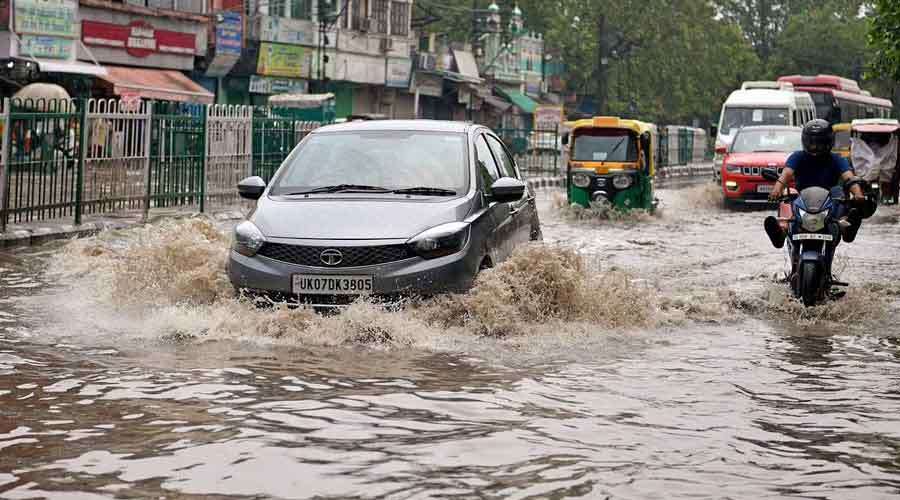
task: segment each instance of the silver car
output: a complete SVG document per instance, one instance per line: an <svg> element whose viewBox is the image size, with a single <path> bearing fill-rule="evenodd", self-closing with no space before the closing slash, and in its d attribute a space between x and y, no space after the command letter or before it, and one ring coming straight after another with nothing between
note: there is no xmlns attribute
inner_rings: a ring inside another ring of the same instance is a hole
<svg viewBox="0 0 900 500"><path fill-rule="evenodd" d="M470 288L477 273L506 259L517 246L542 237L533 193L522 178L509 151L492 131L482 126L457 122L384 120L347 123L323 127L308 135L288 156L268 185L259 177L249 177L237 185L241 197L258 200L254 212L236 227L228 271L235 289L253 295L261 294L319 306L347 305L362 294L391 298L401 296L427 296L445 292L461 292Z"/></svg>

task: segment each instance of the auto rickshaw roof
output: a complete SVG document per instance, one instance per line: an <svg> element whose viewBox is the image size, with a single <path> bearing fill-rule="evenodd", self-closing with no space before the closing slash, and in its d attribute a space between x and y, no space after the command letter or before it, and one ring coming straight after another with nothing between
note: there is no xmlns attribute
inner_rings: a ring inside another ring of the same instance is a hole
<svg viewBox="0 0 900 500"><path fill-rule="evenodd" d="M847 132L851 130L851 124L849 123L837 123L832 126L833 130L836 132Z"/></svg>
<svg viewBox="0 0 900 500"><path fill-rule="evenodd" d="M853 121L851 126L853 131L865 133L894 133L900 130L900 122L895 119L859 119Z"/></svg>
<svg viewBox="0 0 900 500"><path fill-rule="evenodd" d="M602 128L627 129L639 134L652 130L654 128L653 124L648 123L637 120L627 119L623 119L611 116L600 116L592 118L577 120L571 123L572 131L582 128Z"/></svg>

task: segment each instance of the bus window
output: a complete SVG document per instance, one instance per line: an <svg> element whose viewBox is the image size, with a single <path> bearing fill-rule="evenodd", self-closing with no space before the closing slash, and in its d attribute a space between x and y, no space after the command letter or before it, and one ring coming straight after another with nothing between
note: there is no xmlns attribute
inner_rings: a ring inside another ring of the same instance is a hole
<svg viewBox="0 0 900 500"><path fill-rule="evenodd" d="M723 135L731 135L739 128L744 126L763 125L789 125L790 115L788 109L784 108L762 108L740 107L726 107L723 116L721 127L719 133Z"/></svg>
<svg viewBox="0 0 900 500"><path fill-rule="evenodd" d="M816 109L816 113L817 117L830 120L830 116L834 105L830 95L820 92L809 92L812 98Z"/></svg>

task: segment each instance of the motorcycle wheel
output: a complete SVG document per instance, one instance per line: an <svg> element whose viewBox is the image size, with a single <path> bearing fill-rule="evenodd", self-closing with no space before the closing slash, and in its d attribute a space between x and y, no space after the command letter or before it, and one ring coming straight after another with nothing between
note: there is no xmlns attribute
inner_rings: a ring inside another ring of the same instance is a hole
<svg viewBox="0 0 900 500"><path fill-rule="evenodd" d="M820 294L820 288L822 281L818 267L815 262L804 262L801 267L800 272L800 295L804 306L809 307L816 305Z"/></svg>

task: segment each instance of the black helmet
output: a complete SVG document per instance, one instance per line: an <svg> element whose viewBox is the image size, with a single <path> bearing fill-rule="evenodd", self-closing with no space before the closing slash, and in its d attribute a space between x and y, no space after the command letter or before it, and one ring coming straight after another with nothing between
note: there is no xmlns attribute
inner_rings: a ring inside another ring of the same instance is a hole
<svg viewBox="0 0 900 500"><path fill-rule="evenodd" d="M834 132L830 123L822 119L815 119L808 122L804 127L802 131L802 143L804 151L812 155L824 155L830 153L834 144Z"/></svg>

